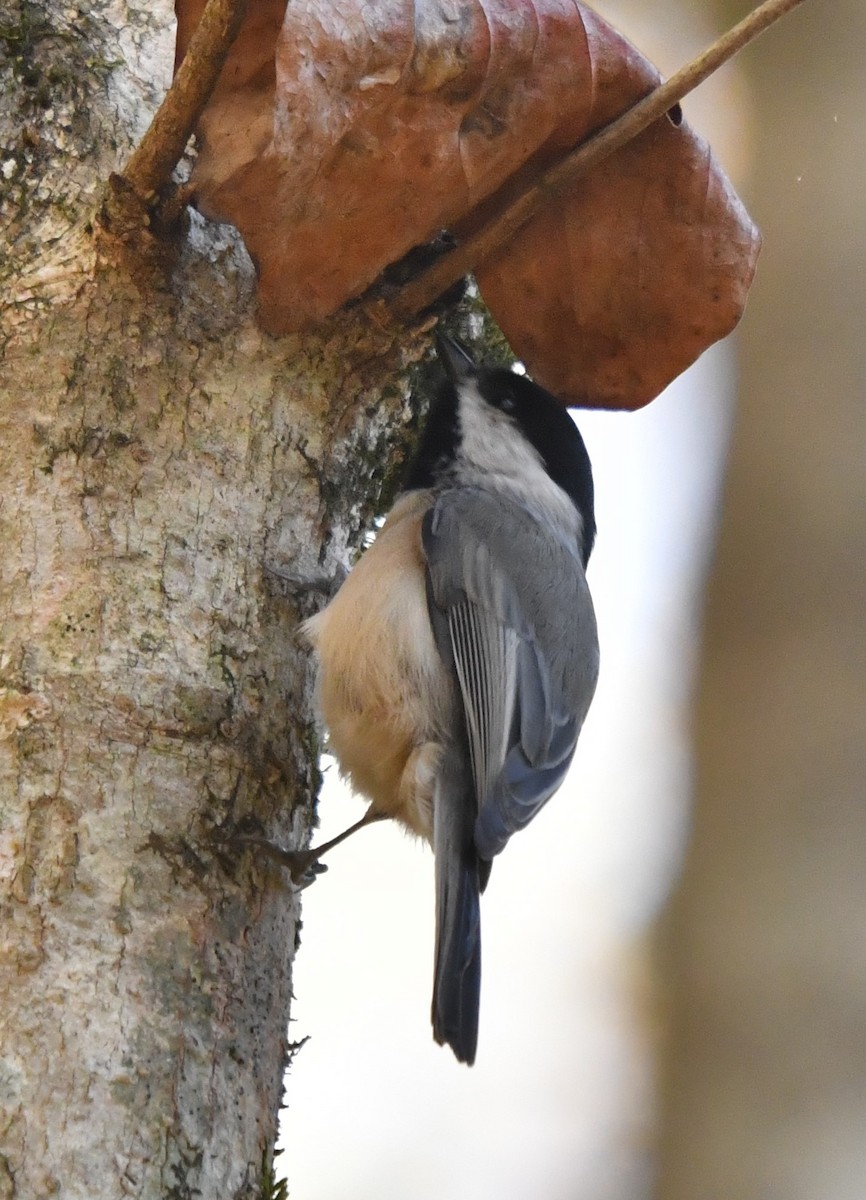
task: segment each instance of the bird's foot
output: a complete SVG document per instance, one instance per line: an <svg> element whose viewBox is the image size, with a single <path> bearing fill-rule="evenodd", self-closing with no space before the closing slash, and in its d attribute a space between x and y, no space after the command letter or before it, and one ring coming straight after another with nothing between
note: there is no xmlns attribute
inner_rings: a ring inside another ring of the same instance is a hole
<svg viewBox="0 0 866 1200"><path fill-rule="evenodd" d="M236 835L231 840L235 844L260 850L271 860L288 869L292 882L299 888L304 888L310 885L317 877L328 869L327 864L319 861L320 850L316 848L304 850L290 850L264 838Z"/></svg>

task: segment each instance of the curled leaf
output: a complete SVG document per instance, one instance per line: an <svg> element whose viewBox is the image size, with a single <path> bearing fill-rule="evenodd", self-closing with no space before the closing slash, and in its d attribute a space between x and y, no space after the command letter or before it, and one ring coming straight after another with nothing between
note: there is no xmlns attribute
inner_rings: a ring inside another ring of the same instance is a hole
<svg viewBox="0 0 866 1200"><path fill-rule="evenodd" d="M654 87L658 73L627 41L576 0L376 0L261 0L251 10L200 124L201 152L193 177L202 210L239 227L258 269L260 320L273 334L310 328L366 289L386 267L445 229L465 237L509 196L534 185L540 171ZM758 235L707 148L686 126L663 120L587 174L569 195L556 197L510 242L476 271L484 298L515 349L538 380L569 402L634 408L650 399L708 345L731 330L742 310L758 250ZM179 0L179 56L203 2Z"/></svg>

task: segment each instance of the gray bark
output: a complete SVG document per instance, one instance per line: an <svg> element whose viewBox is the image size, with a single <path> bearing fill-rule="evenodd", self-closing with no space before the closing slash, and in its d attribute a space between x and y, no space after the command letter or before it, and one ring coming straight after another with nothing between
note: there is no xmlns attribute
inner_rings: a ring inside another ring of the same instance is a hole
<svg viewBox="0 0 866 1200"><path fill-rule="evenodd" d="M402 364L386 343L342 319L317 340L267 339L255 328L251 265L228 234L196 220L172 277L160 288L98 263L91 234L93 210L109 170L119 168L167 83L174 50L170 6L91 5L83 15L48 0L40 6L4 5L0 157L4 233L0 465L0 1040L0 1197L253 1196L270 1159L286 1061L292 961L299 933L299 899L277 868L262 866L221 840L238 822L255 820L265 835L294 846L308 839L317 777L309 661L296 636L297 622L319 606L375 503L409 415L404 385L381 388Z"/></svg>

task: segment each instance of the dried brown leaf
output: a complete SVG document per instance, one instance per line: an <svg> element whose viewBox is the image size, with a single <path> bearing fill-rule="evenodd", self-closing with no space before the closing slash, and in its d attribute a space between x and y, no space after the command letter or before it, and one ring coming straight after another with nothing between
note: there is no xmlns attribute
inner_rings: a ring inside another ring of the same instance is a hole
<svg viewBox="0 0 866 1200"><path fill-rule="evenodd" d="M386 266L446 228L465 236L508 196L533 185L539 171L654 87L658 73L632 46L587 7L572 0L376 0L264 0L251 10L200 125L201 152L194 176L200 204L208 214L237 224L258 267L260 320L274 334L312 327L369 286ZM572 194L553 200L514 240L476 272L485 300L535 377L570 402L635 407L649 400L707 346L733 328L742 310L759 246L756 231L707 148L688 128L662 121L586 176ZM179 1L179 55L201 9L201 0Z"/></svg>

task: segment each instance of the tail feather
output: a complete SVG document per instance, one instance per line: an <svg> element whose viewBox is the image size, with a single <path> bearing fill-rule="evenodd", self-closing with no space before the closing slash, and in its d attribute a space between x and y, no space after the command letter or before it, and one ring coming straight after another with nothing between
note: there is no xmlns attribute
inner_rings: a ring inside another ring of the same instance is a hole
<svg viewBox="0 0 866 1200"><path fill-rule="evenodd" d="M433 1034L437 1043L450 1045L457 1059L470 1065L474 1062L477 1047L481 966L479 861L472 841L476 806L471 776L461 768L459 756L446 756L439 775L434 803L434 840L436 891L436 946L432 1011Z"/></svg>

